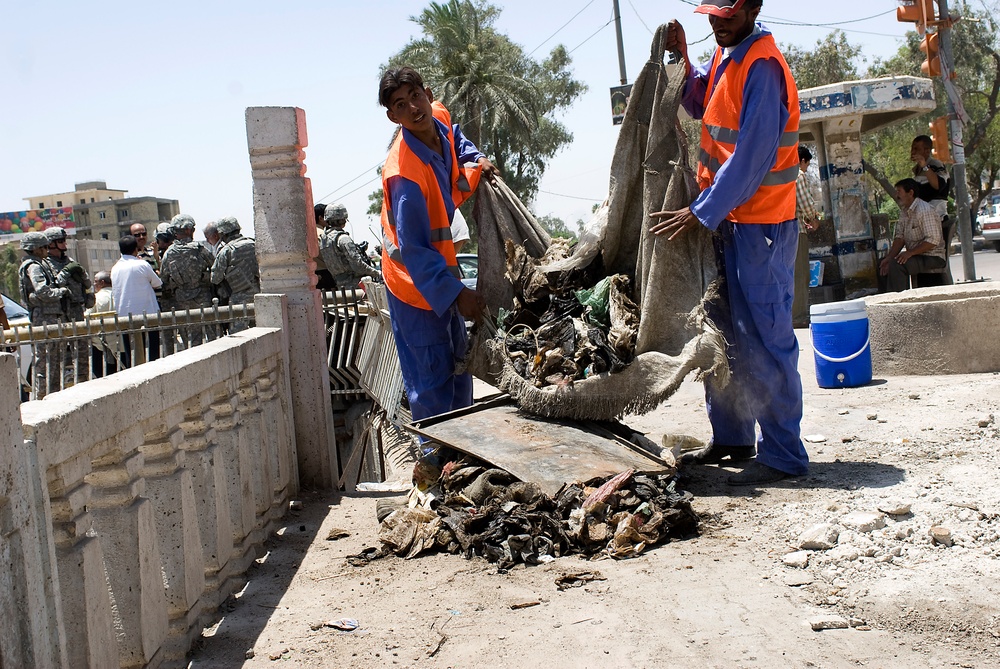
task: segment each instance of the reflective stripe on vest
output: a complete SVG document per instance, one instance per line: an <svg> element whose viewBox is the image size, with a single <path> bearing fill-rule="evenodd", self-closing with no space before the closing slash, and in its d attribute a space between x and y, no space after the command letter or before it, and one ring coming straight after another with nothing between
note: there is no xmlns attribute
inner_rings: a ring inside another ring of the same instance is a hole
<svg viewBox="0 0 1000 669"><path fill-rule="evenodd" d="M787 64L770 34L759 38L750 46L741 63L732 59L720 76L718 72L722 62L722 49L717 49L712 61L706 96L697 177L702 190L712 186L716 174L732 155L739 139L739 121L743 105L743 91L747 75L752 64L758 60L773 58L780 64L785 78L788 118L785 129L779 140L776 161L764 178L758 190L745 202L733 210L726 218L731 221L745 223L778 223L795 218L795 183L799 169L798 150L799 106L796 85Z"/></svg>
<svg viewBox="0 0 1000 669"><path fill-rule="evenodd" d="M390 204L388 183L393 176L400 176L418 185L427 204L430 223L429 237L432 245L444 258L449 271L456 279L461 277L453 243L447 207L433 168L421 160L407 145L402 132L399 132L391 148L382 171L383 199L382 207L383 253L382 272L387 287L394 296L409 305L427 310L432 308L416 287L403 262L398 240L395 217ZM455 149L455 139L450 115L446 108L437 101L432 106L435 119L446 125L446 141L451 152L452 164L450 179L452 200L456 207L465 201L478 185L482 170L477 166L472 169L459 165Z"/></svg>

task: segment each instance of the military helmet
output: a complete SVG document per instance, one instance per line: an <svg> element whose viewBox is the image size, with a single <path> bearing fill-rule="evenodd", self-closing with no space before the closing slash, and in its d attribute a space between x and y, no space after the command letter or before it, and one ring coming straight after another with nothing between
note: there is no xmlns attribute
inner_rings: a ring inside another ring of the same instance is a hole
<svg viewBox="0 0 1000 669"><path fill-rule="evenodd" d="M216 223L216 227L219 234L223 236L240 232L241 227L236 218L230 216L219 219Z"/></svg>
<svg viewBox="0 0 1000 669"><path fill-rule="evenodd" d="M29 251L48 246L51 243L45 233L41 232L29 232L24 234L19 243L22 250Z"/></svg>
<svg viewBox="0 0 1000 669"><path fill-rule="evenodd" d="M48 228L44 232L44 234L50 243L57 241L64 241L67 237L65 229L57 226Z"/></svg>
<svg viewBox="0 0 1000 669"><path fill-rule="evenodd" d="M168 241L175 239L175 234L171 231L171 224L168 222L161 222L156 227L154 235L155 240Z"/></svg>
<svg viewBox="0 0 1000 669"><path fill-rule="evenodd" d="M176 234L176 230L194 230L196 226L194 218L188 214L178 214L172 218L170 225L172 233Z"/></svg>
<svg viewBox="0 0 1000 669"><path fill-rule="evenodd" d="M340 203L334 203L326 206L324 213L324 222L328 223L334 221L347 220L348 214L346 207Z"/></svg>

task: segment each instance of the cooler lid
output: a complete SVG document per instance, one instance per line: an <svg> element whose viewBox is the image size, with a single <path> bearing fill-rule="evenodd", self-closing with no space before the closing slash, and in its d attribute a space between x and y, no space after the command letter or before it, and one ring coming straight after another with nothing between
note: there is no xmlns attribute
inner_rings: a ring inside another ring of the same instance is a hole
<svg viewBox="0 0 1000 669"><path fill-rule="evenodd" d="M810 306L810 316L816 316L856 315L857 313L866 314L866 307L865 300L863 298L847 301L818 304Z"/></svg>

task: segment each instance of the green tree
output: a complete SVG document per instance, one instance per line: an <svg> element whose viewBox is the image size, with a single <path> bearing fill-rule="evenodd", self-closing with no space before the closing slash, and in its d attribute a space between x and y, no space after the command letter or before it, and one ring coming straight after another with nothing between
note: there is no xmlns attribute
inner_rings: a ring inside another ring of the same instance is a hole
<svg viewBox="0 0 1000 669"><path fill-rule="evenodd" d="M1000 7L997 2L983 3L980 10L965 2L959 2L951 11L963 17L953 28L952 37L955 77L954 82L970 118L963 131L970 194L974 211L991 189L993 181L1000 172L1000 122L997 118L1000 113L1000 42L996 17ZM891 189L891 180L886 175L900 176L908 174L912 166L909 160L909 145L914 136L927 133L927 116L865 136L866 171L885 188ZM868 76L879 77L898 75L923 76L919 67L925 57L919 48L920 38L916 32L909 32L905 42L894 56L884 61L874 62ZM935 78L936 99L940 102L934 116L945 115L947 97L940 78Z"/></svg>
<svg viewBox="0 0 1000 669"><path fill-rule="evenodd" d="M566 223L560 218L551 214L539 217L536 221L554 238L562 238L574 241L578 240L578 233L570 230ZM580 222L578 222L578 227L580 226Z"/></svg>
<svg viewBox="0 0 1000 669"><path fill-rule="evenodd" d="M20 294L18 269L21 261L21 255L17 249L17 244L11 243L0 247L0 288L3 294L16 301L20 302Z"/></svg>
<svg viewBox="0 0 1000 669"><path fill-rule="evenodd" d="M391 66L410 65L422 74L426 83L451 112L468 138L493 160L514 192L529 203L537 192L538 183L549 160L572 139L572 135L554 116L567 108L587 87L572 77L570 56L564 47L556 46L545 60L537 61L527 55L522 47L494 29L494 24L501 10L485 0L449 0L443 3L433 2L412 20L420 26L424 36L407 44L390 61Z"/></svg>
<svg viewBox="0 0 1000 669"><path fill-rule="evenodd" d="M813 48L805 49L792 45L782 45L781 49L800 90L845 81L859 79L858 64L863 61L861 47L850 43L843 31L835 30L822 39L817 40Z"/></svg>

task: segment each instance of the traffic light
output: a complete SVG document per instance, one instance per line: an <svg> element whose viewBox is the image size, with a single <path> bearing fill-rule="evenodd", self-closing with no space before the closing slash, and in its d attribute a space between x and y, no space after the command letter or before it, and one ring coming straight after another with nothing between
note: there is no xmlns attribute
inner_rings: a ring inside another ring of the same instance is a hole
<svg viewBox="0 0 1000 669"><path fill-rule="evenodd" d="M941 65L939 53L939 35L936 33L925 33L920 44L920 50L925 53L926 58L921 65L921 71L927 76L936 77L941 75Z"/></svg>
<svg viewBox="0 0 1000 669"><path fill-rule="evenodd" d="M934 157L944 163L948 163L953 162L950 149L949 126L949 116L942 116L934 120L929 124L929 128L932 141L932 150Z"/></svg>
<svg viewBox="0 0 1000 669"><path fill-rule="evenodd" d="M897 21L902 22L911 22L917 24L916 28L918 33L923 34L926 32L929 22L934 22L936 17L935 12L934 0L902 0L903 3L897 9Z"/></svg>

